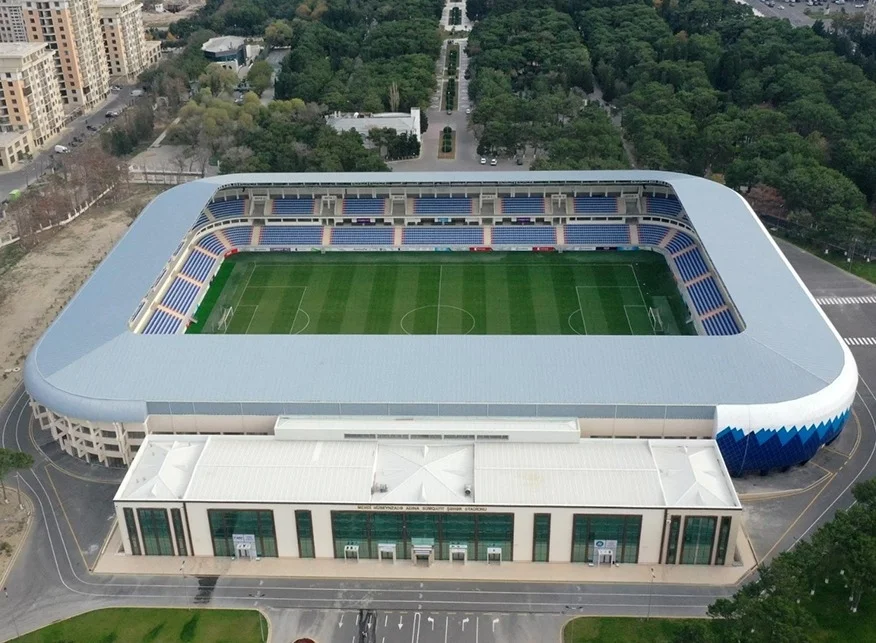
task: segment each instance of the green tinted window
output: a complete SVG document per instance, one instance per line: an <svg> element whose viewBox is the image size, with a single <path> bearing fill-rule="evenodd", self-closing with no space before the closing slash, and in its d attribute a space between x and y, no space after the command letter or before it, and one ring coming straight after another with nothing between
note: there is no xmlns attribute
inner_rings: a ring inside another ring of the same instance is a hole
<svg viewBox="0 0 876 643"><path fill-rule="evenodd" d="M139 535L137 531L137 527L135 522L133 510L130 508L124 508L123 511L125 524L130 544L132 555L141 555L141 547Z"/></svg>
<svg viewBox="0 0 876 643"><path fill-rule="evenodd" d="M308 510L298 510L295 512L296 522L296 528L298 537L299 553L299 558L314 558L315 555L314 550L313 533L311 512Z"/></svg>
<svg viewBox="0 0 876 643"><path fill-rule="evenodd" d="M255 537L257 557L277 557L276 539L273 520L273 512L269 510L208 510L208 514L215 556L236 556L233 535L251 535Z"/></svg>
<svg viewBox="0 0 876 643"><path fill-rule="evenodd" d="M551 518L550 514L535 514L534 518L533 539L533 562L548 562L549 558L550 532L550 522Z"/></svg>
<svg viewBox="0 0 876 643"><path fill-rule="evenodd" d="M184 529L180 510L176 508L171 509L171 514L176 544L177 546L177 555L182 556L186 556L188 555Z"/></svg>
<svg viewBox="0 0 876 643"><path fill-rule="evenodd" d="M717 520L715 516L688 516L685 521L681 558L681 564L690 564L707 565L711 563L711 555Z"/></svg>
<svg viewBox="0 0 876 643"><path fill-rule="evenodd" d="M146 555L155 555L174 556L174 551L166 509L138 509L138 517L143 538L144 551Z"/></svg>
<svg viewBox="0 0 876 643"><path fill-rule="evenodd" d="M675 564L677 561L677 552L681 518L678 516L672 516L670 523L667 547L666 564Z"/></svg>

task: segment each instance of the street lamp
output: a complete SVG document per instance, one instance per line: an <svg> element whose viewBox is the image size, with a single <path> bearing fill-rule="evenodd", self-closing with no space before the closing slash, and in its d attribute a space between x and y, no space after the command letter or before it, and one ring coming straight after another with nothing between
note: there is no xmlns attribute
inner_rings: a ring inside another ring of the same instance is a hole
<svg viewBox="0 0 876 643"><path fill-rule="evenodd" d="M186 560L184 559L182 562L179 570L182 574L182 583L183 593L186 603L188 598L187 593L185 567Z"/></svg>
<svg viewBox="0 0 876 643"><path fill-rule="evenodd" d="M650 619L651 613L653 593L653 587L656 576L654 567L650 567L650 573L649 596L647 613L646 620Z"/></svg>

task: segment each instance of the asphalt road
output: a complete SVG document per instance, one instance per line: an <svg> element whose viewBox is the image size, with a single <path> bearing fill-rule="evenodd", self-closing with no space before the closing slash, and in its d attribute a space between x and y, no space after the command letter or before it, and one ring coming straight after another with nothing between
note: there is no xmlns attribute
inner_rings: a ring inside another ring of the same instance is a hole
<svg viewBox="0 0 876 643"><path fill-rule="evenodd" d="M353 641L364 609L373 613L375 643L398 643L412 641L468 641L474 632L475 642L496 640L533 641L555 640L563 621L571 615L615 615L700 616L715 598L730 593L732 588L604 583L590 585L503 583L356 581L197 577L108 577L89 574L90 552L107 528L115 473L83 464L58 452L45 455L31 440L29 429L30 413L21 387L0 410L0 446L31 451L38 461L32 471L22 474L22 487L37 506L32 532L7 582L8 598L0 598L0 639L88 610L115 605L261 607L269 616L279 641L316 628L323 632L321 641ZM851 505L850 487L856 479L873 476L876 444L876 402L869 382L876 382L876 347L853 347L862 378L855 410L863 422L862 443L856 454L804 511L772 553L786 549L839 508ZM876 288L792 247L786 254L816 296L876 295ZM825 311L845 336L876 335L876 305L826 306ZM92 533L76 528L85 542L79 542L70 525L92 524ZM54 468L59 465L70 471L71 476ZM80 479L95 477L90 485Z"/></svg>
<svg viewBox="0 0 876 643"><path fill-rule="evenodd" d="M45 172L50 164L54 145L60 144L68 147L75 137L85 138L98 134L87 129L88 124L99 127L105 125L108 120L105 115L109 111L120 110L131 103L131 92L136 86L124 86L120 92L110 94L107 100L100 109L78 118L71 122L64 130L62 135L52 146L36 155L33 160L15 171L0 173L0 200L5 199L12 190L24 188Z"/></svg>

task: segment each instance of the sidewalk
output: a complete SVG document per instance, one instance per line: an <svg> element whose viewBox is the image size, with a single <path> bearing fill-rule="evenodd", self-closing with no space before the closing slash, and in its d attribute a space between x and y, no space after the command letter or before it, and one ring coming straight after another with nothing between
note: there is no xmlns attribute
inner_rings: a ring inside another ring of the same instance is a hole
<svg viewBox="0 0 876 643"><path fill-rule="evenodd" d="M332 559L309 559L273 558L254 561L206 557L190 557L128 556L117 553L121 548L119 531L115 527L92 573L103 575L174 575L199 576L220 576L274 578L369 580L489 581L575 583L650 583L651 579L650 565L629 565L592 567L584 564L560 563L503 563L499 565L473 561L465 564L438 561L427 567L414 565L410 560L400 560L393 563L371 560L347 561ZM755 557L745 536L738 538L743 564L739 566L716 567L693 565L664 566L655 564L656 583L694 585L735 585L755 564Z"/></svg>

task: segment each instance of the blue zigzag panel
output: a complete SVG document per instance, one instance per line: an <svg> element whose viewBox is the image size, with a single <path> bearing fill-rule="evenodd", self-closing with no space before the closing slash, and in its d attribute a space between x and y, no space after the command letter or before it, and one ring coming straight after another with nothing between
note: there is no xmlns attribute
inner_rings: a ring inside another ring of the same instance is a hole
<svg viewBox="0 0 876 643"><path fill-rule="evenodd" d="M778 430L762 429L745 434L742 430L730 427L723 428L717 435L716 439L730 475L740 475L747 472L775 469L791 466L804 462L812 457L820 447L836 438L842 430L851 411L847 410L831 420L821 423L816 426L783 428Z"/></svg>

